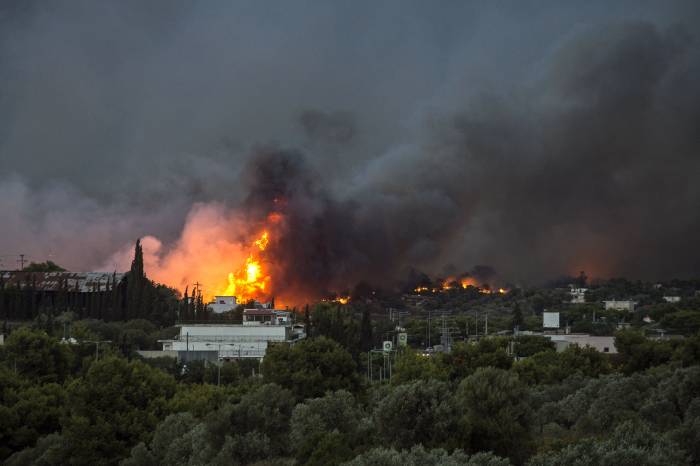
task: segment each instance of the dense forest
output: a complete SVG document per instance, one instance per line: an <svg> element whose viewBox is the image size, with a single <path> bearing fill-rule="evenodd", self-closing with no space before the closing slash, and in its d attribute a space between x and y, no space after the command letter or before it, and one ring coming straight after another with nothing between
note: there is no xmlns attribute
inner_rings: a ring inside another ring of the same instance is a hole
<svg viewBox="0 0 700 466"><path fill-rule="evenodd" d="M39 305L33 287L3 288L0 297L4 311L24 313L4 320L5 345L0 346L0 461L9 465L156 465L160 464L309 465L635 465L700 464L700 300L696 295L697 282L671 282L661 285L616 279L589 285L585 303L571 304L561 284L487 294L471 287L424 293L417 304L411 290L387 292L362 284L349 292L351 304L341 304L330 298L296 313L296 321L305 325L308 337L295 345L271 345L263 361L247 360L210 364L195 361L184 365L171 358L141 359L136 350L160 349L158 341L176 336L175 321L215 319L239 323L242 309L215 316L208 312L196 290L183 296L146 278L139 244L131 269L122 282L96 293L86 305L66 291L54 306ZM541 331L541 313L546 309L559 311L568 327L596 335L615 335L616 355L573 346L557 353L551 340L535 334L512 334L511 329ZM632 298L639 304L634 312L602 309L601 300L621 297ZM453 341L450 352L424 352L429 342L438 343L448 320ZM374 349L401 331L408 334L408 345L386 354ZM671 292L681 298L670 304L663 297ZM676 333L674 337L658 337L660 331Z"/></svg>
<svg viewBox="0 0 700 466"><path fill-rule="evenodd" d="M616 356L574 346L557 353L547 339L532 336L515 338L517 358L507 351L511 338L483 338L477 343L456 343L451 353L427 357L409 348L395 355L392 379L371 383L366 379L368 355L333 339L348 323L336 318L313 327L313 336L294 346L274 345L262 362L226 362L220 367L193 362L184 367L171 359L139 360L132 351L135 341L147 346L161 330L146 320L104 324L93 320L74 323L80 343L64 344L45 330L29 326L13 330L0 351L0 456L7 465L110 464L137 465L176 464L351 465L494 465L521 464L536 465L601 464L636 465L700 464L700 336L656 342L631 329L616 333ZM95 342L107 337L119 342L119 335L127 335L131 345L106 345L97 351Z"/></svg>

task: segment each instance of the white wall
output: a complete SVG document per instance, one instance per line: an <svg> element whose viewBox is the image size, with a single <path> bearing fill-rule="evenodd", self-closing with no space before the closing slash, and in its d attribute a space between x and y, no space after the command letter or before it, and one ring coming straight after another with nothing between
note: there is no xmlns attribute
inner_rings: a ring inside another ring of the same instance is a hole
<svg viewBox="0 0 700 466"><path fill-rule="evenodd" d="M606 336L593 336L585 334L571 334L567 335L544 335L557 344L557 351L562 351L569 345L573 344L581 347L590 346L600 352L617 353L614 343L614 337Z"/></svg>

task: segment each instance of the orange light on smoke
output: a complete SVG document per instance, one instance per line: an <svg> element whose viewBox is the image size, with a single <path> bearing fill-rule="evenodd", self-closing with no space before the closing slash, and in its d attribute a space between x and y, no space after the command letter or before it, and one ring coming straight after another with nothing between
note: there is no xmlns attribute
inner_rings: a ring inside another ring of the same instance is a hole
<svg viewBox="0 0 700 466"><path fill-rule="evenodd" d="M469 277L466 277L461 279L460 283L463 289L464 288L465 289L470 286L477 287L478 287L476 282L473 278Z"/></svg>

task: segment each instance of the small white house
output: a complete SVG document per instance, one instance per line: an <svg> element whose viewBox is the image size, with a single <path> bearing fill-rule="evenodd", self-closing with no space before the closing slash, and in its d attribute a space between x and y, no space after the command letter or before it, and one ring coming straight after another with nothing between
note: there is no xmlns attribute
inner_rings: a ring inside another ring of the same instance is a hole
<svg viewBox="0 0 700 466"><path fill-rule="evenodd" d="M249 326L254 325L288 325L291 323L290 316L290 312L286 311L262 308L257 308L253 309L245 309L243 312L243 325Z"/></svg>
<svg viewBox="0 0 700 466"><path fill-rule="evenodd" d="M604 308L607 310L617 310L633 312L635 309L636 303L635 301L625 300L617 301L619 300L609 300L604 302Z"/></svg>
<svg viewBox="0 0 700 466"><path fill-rule="evenodd" d="M677 303L681 301L681 297L679 296L663 296L663 298L666 302L671 303Z"/></svg>
<svg viewBox="0 0 700 466"><path fill-rule="evenodd" d="M573 288L573 286L570 290L571 300L570 302L576 304L581 304L586 302L585 297L585 293L586 293L588 289L586 288Z"/></svg>
<svg viewBox="0 0 700 466"><path fill-rule="evenodd" d="M236 308L237 304L236 296L215 296L215 298L207 305L213 312L218 314L230 311Z"/></svg>

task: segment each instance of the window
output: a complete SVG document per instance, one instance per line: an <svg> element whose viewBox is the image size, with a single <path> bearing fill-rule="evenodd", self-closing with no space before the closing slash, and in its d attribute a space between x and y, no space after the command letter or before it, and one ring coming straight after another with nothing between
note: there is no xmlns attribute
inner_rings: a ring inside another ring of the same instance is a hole
<svg viewBox="0 0 700 466"><path fill-rule="evenodd" d="M609 348L608 347L604 347L603 351L604 353L608 353L609 352Z"/></svg>
<svg viewBox="0 0 700 466"><path fill-rule="evenodd" d="M219 303L220 304L225 304L225 301L224 300L220 300Z"/></svg>

